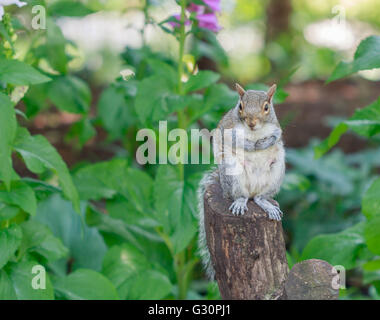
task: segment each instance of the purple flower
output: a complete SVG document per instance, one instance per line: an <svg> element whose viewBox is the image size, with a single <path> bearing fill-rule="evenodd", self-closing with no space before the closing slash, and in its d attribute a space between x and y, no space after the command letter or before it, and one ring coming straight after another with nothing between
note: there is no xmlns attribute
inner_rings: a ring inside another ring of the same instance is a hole
<svg viewBox="0 0 380 320"><path fill-rule="evenodd" d="M218 22L216 15L213 13L206 13L204 14L198 14L196 17L197 21L198 19L199 27L202 28L207 29L212 31L215 32L219 31L221 28Z"/></svg>
<svg viewBox="0 0 380 320"><path fill-rule="evenodd" d="M180 27L180 23L178 23L174 21L169 21L168 24L174 28ZM180 14L176 14L171 17L175 19L175 20L180 21L181 17ZM185 23L183 24L188 25L191 23L190 20L188 20L185 16Z"/></svg>
<svg viewBox="0 0 380 320"><path fill-rule="evenodd" d="M204 3L213 11L219 11L217 12L221 11L220 0L203 0Z"/></svg>
<svg viewBox="0 0 380 320"><path fill-rule="evenodd" d="M205 7L201 5L196 5L198 4L191 3L189 7L186 9L190 12L196 12L194 13L200 14L204 13L205 9Z"/></svg>
<svg viewBox="0 0 380 320"><path fill-rule="evenodd" d="M205 5L199 5L192 2L190 4L187 8L187 11L191 13L195 13L195 18L198 22L198 26L201 28L207 29L217 33L221 28L216 17L215 12L219 11L221 10L220 5L220 0L203 0ZM169 21L168 24L174 28L180 27L180 23L173 21ZM180 16L181 15L177 14L172 16L175 20L180 21ZM191 22L187 17L184 24L188 26Z"/></svg>

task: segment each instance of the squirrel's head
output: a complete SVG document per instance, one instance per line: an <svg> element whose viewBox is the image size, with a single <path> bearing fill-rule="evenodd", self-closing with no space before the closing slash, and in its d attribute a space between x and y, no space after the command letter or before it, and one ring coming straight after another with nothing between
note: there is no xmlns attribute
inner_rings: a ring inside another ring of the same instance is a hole
<svg viewBox="0 0 380 320"><path fill-rule="evenodd" d="M236 84L236 89L240 97L237 106L237 110L240 120L251 130L261 129L263 125L267 123L278 123L277 118L273 106L273 97L276 90L276 84L274 84L269 88L267 92L263 91L249 90L245 91L239 84Z"/></svg>

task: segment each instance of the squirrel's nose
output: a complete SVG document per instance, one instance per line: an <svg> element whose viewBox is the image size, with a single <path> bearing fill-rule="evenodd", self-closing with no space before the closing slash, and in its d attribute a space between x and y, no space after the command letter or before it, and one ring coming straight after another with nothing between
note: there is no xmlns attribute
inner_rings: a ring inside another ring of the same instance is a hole
<svg viewBox="0 0 380 320"><path fill-rule="evenodd" d="M250 124L248 124L252 131L254 129L257 123L257 120L253 120L248 123Z"/></svg>

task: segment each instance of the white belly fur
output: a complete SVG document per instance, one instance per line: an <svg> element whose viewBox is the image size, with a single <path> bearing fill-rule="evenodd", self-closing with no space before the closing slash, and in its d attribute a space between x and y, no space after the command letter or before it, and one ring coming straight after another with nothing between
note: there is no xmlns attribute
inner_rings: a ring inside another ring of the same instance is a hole
<svg viewBox="0 0 380 320"><path fill-rule="evenodd" d="M240 187L246 197L253 197L256 195L264 195L266 194L273 195L278 192L279 189L284 176L285 166L285 153L282 141L280 141L268 149L258 151L250 152L245 151L239 148L236 149L236 161L244 168L239 176ZM277 128L273 124L268 124L259 130L255 131L245 130L244 133L248 139L256 141L261 138L270 136L270 132Z"/></svg>

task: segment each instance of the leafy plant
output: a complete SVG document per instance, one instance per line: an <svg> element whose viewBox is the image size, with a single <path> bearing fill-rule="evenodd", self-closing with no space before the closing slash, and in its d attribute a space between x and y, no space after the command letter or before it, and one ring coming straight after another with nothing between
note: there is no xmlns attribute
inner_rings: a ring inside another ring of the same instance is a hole
<svg viewBox="0 0 380 320"><path fill-rule="evenodd" d="M220 10L218 1L178 0L179 13L158 22L149 15L154 1L142 1L140 9L145 19L143 27L139 29L144 43L140 49L128 48L120 55L125 73L97 93L87 73L73 72L71 66L74 43L66 39L57 22L57 18L84 16L113 5L94 1L49 1L31 0L28 5L43 5L47 11L46 30L34 30L6 12L0 25L0 299L220 299L216 284L204 279L196 247L197 225L196 191L203 172L211 166L187 164L187 155L177 159L176 164L162 164L159 159L168 157L171 147L175 145L190 154L201 149L203 144L178 138L171 142L161 135L160 120L167 120L167 129L180 128L189 134L192 129L215 128L223 114L236 103L238 95L221 81L226 80L217 70L228 66L228 60L215 35L219 28L216 12ZM367 139L374 145L378 144L380 98L338 125L324 142L317 145L314 141L306 149L288 149L287 160L292 167L287 173L279 201L287 214L284 223L289 239L289 264L308 258L320 258L345 267L353 277L360 276L361 287L368 287L373 297L379 296L380 182L376 176L380 163L379 150L371 149L352 155L345 155L337 150L320 157L338 142L341 135L350 130ZM79 162L70 169L48 139L29 130L30 120L45 111L74 114L76 119L65 137L77 140L76 152L93 141L113 155L95 163ZM340 63L328 81L333 81L362 70L379 67L378 53L379 36L371 36L360 44L351 63ZM153 25L171 35L176 41L179 50L170 57L149 47L144 36L148 25ZM149 129L158 150L152 163L140 164L135 161L136 150L146 141L135 141L139 129ZM275 97L275 103L282 103L288 95L282 88L296 69L292 69L281 81ZM201 57L207 57L219 64L215 71L199 69ZM248 84L248 89L266 90L265 84ZM20 162L30 172L27 176L16 171ZM310 51L328 55L330 61L332 54L309 46ZM43 285L38 276L45 271L44 289L33 288ZM277 39L286 48L288 38ZM25 53L20 55L22 37Z"/></svg>
<svg viewBox="0 0 380 320"><path fill-rule="evenodd" d="M98 231L85 225L83 213L87 203L80 204L78 192L68 168L57 151L43 135L31 135L27 129L21 125L17 115L26 118L34 115L43 107L47 106L45 101L49 99L61 110L87 115L91 96L87 84L73 75L68 75L68 63L70 59L65 50L67 42L51 17L47 21L47 31L36 31L32 37L40 37L38 42L33 41L24 62L16 58L15 45L17 38L14 27L15 22L7 12L0 23L1 28L0 77L0 128L0 251L2 252L0 260L0 299L11 299L98 298L118 298L117 292L112 283L100 274L106 246ZM40 179L22 178L13 169L12 161L16 155L20 157L29 171L35 174ZM42 265L47 271L42 290L32 286L38 272L34 272L35 268ZM26 115L14 106L21 100L26 104ZM42 180L46 172L51 172L51 184ZM49 67L44 69L40 67L41 59L48 63ZM67 268L72 269L83 268L66 276ZM93 296L94 292L102 292L101 296ZM96 285L91 289L88 285ZM68 9L70 5L66 3Z"/></svg>
<svg viewBox="0 0 380 320"><path fill-rule="evenodd" d="M311 258L319 258L324 259L335 265L342 265L348 270L359 267L363 268L364 285L372 285L377 291L379 282L378 271L380 267L376 262L380 253L380 217L379 203L380 195L380 180L373 174L365 180L366 186L363 192L357 193L361 196L361 222L338 233L332 234L320 235L312 239L306 246L302 254L302 259ZM344 133L350 129L359 135L377 143L373 138L380 132L379 120L380 108L380 96L379 99L366 107L357 110L353 116L337 125L333 130L328 138L314 148L316 158L320 157L336 144ZM341 63L337 66L329 80L333 81L358 71L380 67L377 51L380 43L380 36L371 36L361 42L356 51L353 62L349 63ZM375 153L375 149L366 154ZM361 156L361 162L366 158Z"/></svg>
<svg viewBox="0 0 380 320"><path fill-rule="evenodd" d="M153 53L146 47L136 52L132 60L133 49L127 51L126 61L138 70L136 78L126 81L121 77L103 91L97 106L98 119L90 119L91 92L87 83L69 71L70 58L66 50L68 43L54 19L61 15L73 16L91 13L92 9L75 2L61 1L48 5L47 31L37 31L29 36L39 41L32 41L24 61L17 60L14 49L15 29L8 13L1 23L3 32L1 42L4 48L0 60L1 103L0 156L0 224L0 249L3 253L0 262L0 299L156 299L172 297L183 298L197 294L189 288L193 272L198 262L195 243L197 229L196 190L201 175L199 171L180 163L176 165L147 166L147 171L136 169L131 157L138 145L133 140L138 129L148 127L158 133L158 120L169 119L169 125L188 130L202 117L207 121L216 121L217 117L207 119L206 114L212 109L220 113L236 101L236 94L226 86L216 83L220 77L217 73L203 70L196 73L195 62L191 69L184 69L185 56L184 45L189 32L185 31L185 14L189 9L189 2L181 0L181 18L171 30L164 23L158 24L177 38L179 45L179 60L174 61ZM78 136L81 146L97 133L92 125L97 121L110 133L110 140L123 138L128 157L119 157L94 164L83 164L71 174L57 151L44 136L32 134L20 123L52 105L62 111L80 115L80 119L73 126L68 136ZM20 177L13 169L12 158L15 154L19 155L26 166L37 178ZM47 272L44 290L30 287L34 277L33 268L42 265ZM202 26L202 18L193 14L191 32L198 32ZM15 107L20 100L25 104L25 113ZM160 150L160 154L169 152L167 148ZM19 114L24 120L16 119Z"/></svg>

